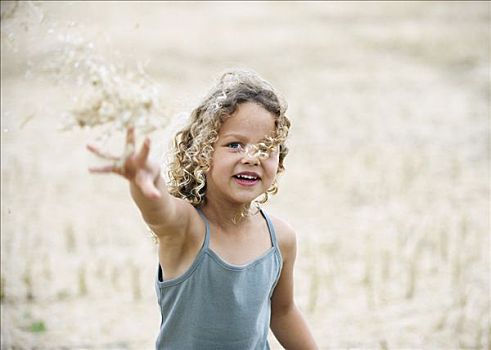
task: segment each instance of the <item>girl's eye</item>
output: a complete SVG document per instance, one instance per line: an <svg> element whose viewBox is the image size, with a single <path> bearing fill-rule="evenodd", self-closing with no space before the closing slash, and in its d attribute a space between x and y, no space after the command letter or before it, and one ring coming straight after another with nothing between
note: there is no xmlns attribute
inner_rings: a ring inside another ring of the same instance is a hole
<svg viewBox="0 0 491 350"><path fill-rule="evenodd" d="M231 149L237 150L241 149L241 144L238 142L232 142L226 145L226 146Z"/></svg>

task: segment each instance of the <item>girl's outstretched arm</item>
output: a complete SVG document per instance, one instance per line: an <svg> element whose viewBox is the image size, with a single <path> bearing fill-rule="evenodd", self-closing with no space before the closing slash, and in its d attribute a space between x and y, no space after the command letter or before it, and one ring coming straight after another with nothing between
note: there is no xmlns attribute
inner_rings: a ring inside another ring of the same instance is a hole
<svg viewBox="0 0 491 350"><path fill-rule="evenodd" d="M272 297L272 305L271 328L275 336L284 348L290 350L305 350L318 349L314 339L306 322L294 301L294 281L293 276L294 264L296 256L296 240L295 233L291 227L279 220L275 220L274 223L277 233L283 260L283 267L281 275Z"/></svg>
<svg viewBox="0 0 491 350"><path fill-rule="evenodd" d="M98 167L90 167L89 171L93 173L115 173L125 178L129 181L131 194L135 202L139 208L145 221L158 236L163 236L168 233L175 233L185 229L186 220L190 205L179 200L169 194L164 180L160 175L160 166L149 159L150 149L150 139L146 137L139 152L135 152L135 132L133 128L127 128L126 145L127 153L122 157L118 157L104 153L98 148L92 144L87 145L88 150L101 158L111 161L111 164Z"/></svg>

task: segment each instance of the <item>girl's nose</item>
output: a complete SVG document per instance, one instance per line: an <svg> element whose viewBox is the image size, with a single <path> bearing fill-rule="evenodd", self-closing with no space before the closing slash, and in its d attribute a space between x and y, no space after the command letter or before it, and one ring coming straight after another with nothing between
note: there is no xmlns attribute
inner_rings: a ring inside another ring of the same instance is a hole
<svg viewBox="0 0 491 350"><path fill-rule="evenodd" d="M245 153L242 159L242 163L244 164L255 165L259 165L259 160L257 156L253 156L246 154Z"/></svg>
<svg viewBox="0 0 491 350"><path fill-rule="evenodd" d="M242 160L243 164L258 165L259 165L259 158L257 153L258 153L251 145L247 145L244 150Z"/></svg>

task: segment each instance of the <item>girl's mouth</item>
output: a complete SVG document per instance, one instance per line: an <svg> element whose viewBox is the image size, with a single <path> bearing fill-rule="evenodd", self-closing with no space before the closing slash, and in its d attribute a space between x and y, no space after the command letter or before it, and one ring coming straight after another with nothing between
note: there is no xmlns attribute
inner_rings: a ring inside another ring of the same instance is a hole
<svg viewBox="0 0 491 350"><path fill-rule="evenodd" d="M256 184L260 180L259 176L251 174L238 174L233 176L235 182L243 186L252 186Z"/></svg>

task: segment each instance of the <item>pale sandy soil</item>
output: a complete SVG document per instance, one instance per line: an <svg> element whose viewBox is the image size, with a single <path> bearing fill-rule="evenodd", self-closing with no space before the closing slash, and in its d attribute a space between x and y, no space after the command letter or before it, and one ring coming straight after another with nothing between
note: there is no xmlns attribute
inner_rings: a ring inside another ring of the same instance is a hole
<svg viewBox="0 0 491 350"><path fill-rule="evenodd" d="M286 173L280 181L280 193L266 206L269 211L288 220L297 229L299 248L296 272L296 297L322 349L490 349L490 308L489 163L490 3L483 2L284 3L280 2L210 3L20 3L2 2L1 217L1 349L152 349L160 320L153 285L157 259L155 248L128 193L127 184L114 177L94 177L85 169L94 162L83 146L95 136L86 130L61 133L57 128L77 91L75 80L56 85L50 73L40 71L57 53L65 35L82 35L108 55L116 52L128 62L145 62L149 75L161 84L172 114L191 109L225 67L252 67L270 81L286 96L293 125ZM166 150L170 130L152 133L157 158Z"/></svg>

